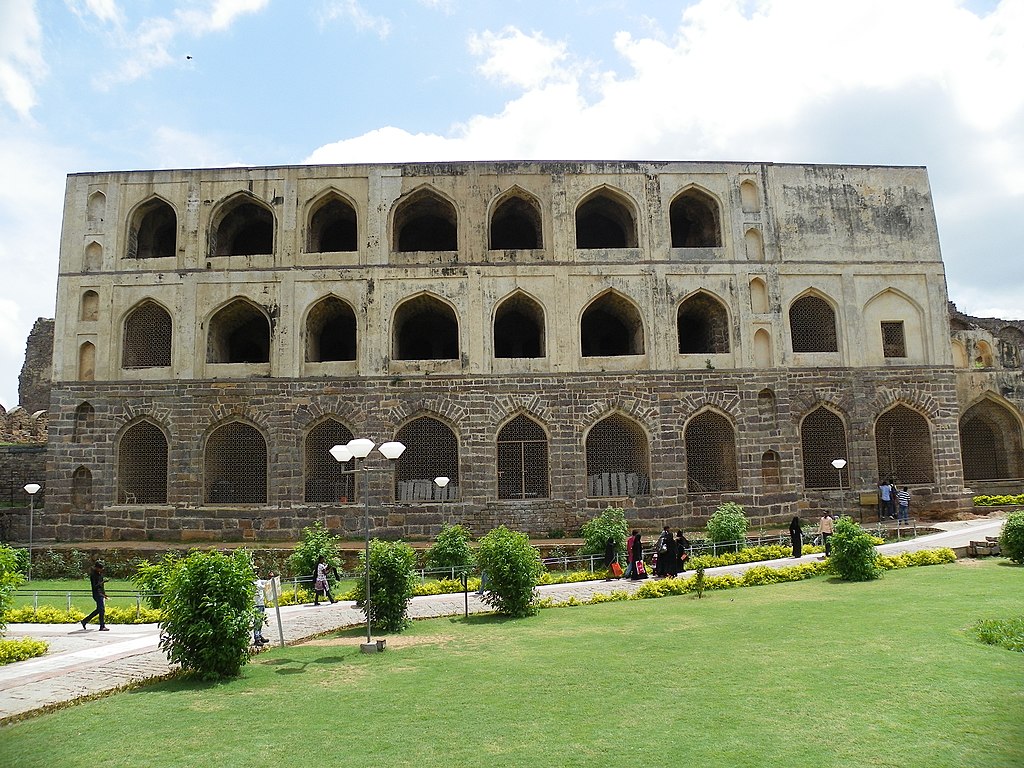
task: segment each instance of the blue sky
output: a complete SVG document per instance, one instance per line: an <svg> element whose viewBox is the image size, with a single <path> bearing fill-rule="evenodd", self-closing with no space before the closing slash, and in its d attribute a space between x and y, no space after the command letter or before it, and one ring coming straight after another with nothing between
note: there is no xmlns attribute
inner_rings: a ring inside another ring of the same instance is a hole
<svg viewBox="0 0 1024 768"><path fill-rule="evenodd" d="M696 0L689 2L415 0L0 0L0 270L0 404L14 407L25 341L35 317L53 315L65 175L81 171L238 165L497 159L586 159L729 160L929 166L951 299L972 315L1024 318L1024 257L1017 232L1024 199L1024 0Z"/></svg>

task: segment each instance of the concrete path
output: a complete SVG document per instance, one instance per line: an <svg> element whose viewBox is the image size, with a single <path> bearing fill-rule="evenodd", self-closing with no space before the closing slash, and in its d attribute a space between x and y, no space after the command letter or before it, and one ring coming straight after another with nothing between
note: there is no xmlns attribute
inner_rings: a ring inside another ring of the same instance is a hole
<svg viewBox="0 0 1024 768"><path fill-rule="evenodd" d="M76 700L101 695L125 686L169 674L173 669L158 646L159 634L157 625L110 625L110 631L101 633L94 624L84 631L80 625L10 624L5 636L9 639L32 637L50 642L50 651L42 657L0 667L0 723ZM330 604L281 607L281 633L287 645L341 628L363 625L365 618L351 601ZM943 532L879 546L877 551L888 554L940 547L963 548L971 541L999 535L1004 520L986 519L936 524ZM645 582L599 580L538 587L539 595L561 601L574 597L582 601L598 593L606 594L622 590L633 591ZM460 594L413 598L408 611L413 619L463 614L466 598ZM807 555L798 559L791 558L710 569L708 575L739 574L758 565L780 567L822 559L820 555ZM265 636L277 644L280 636L274 610L270 608ZM468 610L475 614L492 610L471 592L468 597Z"/></svg>

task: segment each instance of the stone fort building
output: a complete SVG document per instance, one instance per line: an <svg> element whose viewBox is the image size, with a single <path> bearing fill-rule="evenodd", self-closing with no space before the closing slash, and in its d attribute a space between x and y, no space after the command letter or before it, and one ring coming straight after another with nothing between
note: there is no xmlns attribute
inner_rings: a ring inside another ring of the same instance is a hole
<svg viewBox="0 0 1024 768"><path fill-rule="evenodd" d="M830 509L853 513L882 476L912 487L915 509L955 510L970 505L970 494L1024 475L1020 324L988 329L951 321L932 200L925 168L693 162L477 162L471 163L272 167L73 174L67 181L54 335L46 509L39 534L57 539L287 540L316 519L349 536L363 531L363 489L327 451L354 436L403 441L408 450L391 466L372 460L369 491L375 536L432 536L445 520L461 522L478 535L501 523L531 533L572 532L607 505L622 506L639 527L698 526L722 501L735 501L768 523Z"/></svg>

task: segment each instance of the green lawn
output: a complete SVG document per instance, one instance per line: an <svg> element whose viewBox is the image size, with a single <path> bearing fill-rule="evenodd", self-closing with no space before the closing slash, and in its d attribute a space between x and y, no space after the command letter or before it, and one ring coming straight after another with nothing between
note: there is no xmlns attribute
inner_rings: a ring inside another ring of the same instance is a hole
<svg viewBox="0 0 1024 768"><path fill-rule="evenodd" d="M357 628L337 641L273 650L259 656L239 680L217 685L170 682L119 694L0 729L0 765L37 766L252 766L535 766L888 766L895 768L1024 766L1024 655L979 643L968 628L980 619L1022 614L1024 569L999 560L889 571L877 582L850 584L825 579L707 593L702 601L690 596L547 610L525 621L475 617L418 622L378 656L359 654Z"/></svg>
<svg viewBox="0 0 1024 768"><path fill-rule="evenodd" d="M39 606L47 605L62 609L67 609L67 598L71 594L71 605L86 613L90 612L96 607L91 595L91 589L89 578L74 580L33 580L22 585L14 596L14 608L33 604L37 598ZM136 589L130 580L111 580L106 583L109 598L107 606L135 607L136 602Z"/></svg>

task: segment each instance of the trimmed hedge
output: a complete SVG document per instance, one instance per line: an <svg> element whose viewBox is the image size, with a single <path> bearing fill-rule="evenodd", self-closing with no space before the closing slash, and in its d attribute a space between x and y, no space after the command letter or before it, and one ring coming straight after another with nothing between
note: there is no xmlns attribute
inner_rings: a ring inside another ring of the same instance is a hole
<svg viewBox="0 0 1024 768"><path fill-rule="evenodd" d="M44 655L49 647L47 642L29 638L14 640L0 640L0 665L21 661Z"/></svg>
<svg viewBox="0 0 1024 768"><path fill-rule="evenodd" d="M1024 505L1024 494L1016 495L981 495L973 497L973 502L975 506L999 506Z"/></svg>

